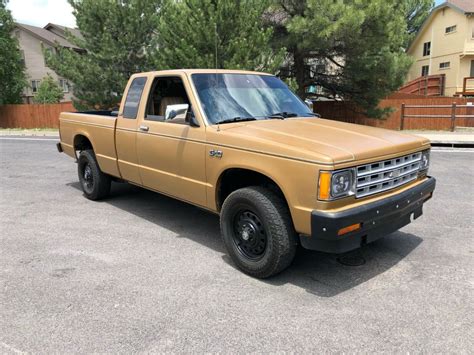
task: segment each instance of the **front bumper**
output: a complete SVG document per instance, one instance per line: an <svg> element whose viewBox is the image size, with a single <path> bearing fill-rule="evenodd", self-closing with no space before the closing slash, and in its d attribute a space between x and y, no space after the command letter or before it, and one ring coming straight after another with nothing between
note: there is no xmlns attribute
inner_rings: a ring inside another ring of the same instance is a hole
<svg viewBox="0 0 474 355"><path fill-rule="evenodd" d="M379 238L392 233L411 222L411 216L415 219L422 215L423 203L432 197L436 182L434 177L428 177L428 179L416 186L393 196L357 207L339 212L312 211L311 224L312 236L300 236L301 243L304 248L332 253L343 253L358 248ZM361 228L338 237L338 230L357 223L361 223Z"/></svg>

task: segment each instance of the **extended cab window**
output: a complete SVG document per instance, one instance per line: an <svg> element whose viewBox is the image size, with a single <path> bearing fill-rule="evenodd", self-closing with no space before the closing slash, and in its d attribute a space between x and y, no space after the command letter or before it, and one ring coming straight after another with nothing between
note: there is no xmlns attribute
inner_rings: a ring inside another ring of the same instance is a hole
<svg viewBox="0 0 474 355"><path fill-rule="evenodd" d="M177 77L159 77L154 79L150 92L147 105L147 109L145 117L146 120L162 121L170 123L181 124L189 124L186 120L187 112L190 108L190 102L181 78ZM170 111L174 111L173 115L169 115ZM168 111L168 116L166 115Z"/></svg>
<svg viewBox="0 0 474 355"><path fill-rule="evenodd" d="M128 91L124 106L123 114L123 118L136 119L137 114L141 97L146 81L146 77L138 77L133 80Z"/></svg>

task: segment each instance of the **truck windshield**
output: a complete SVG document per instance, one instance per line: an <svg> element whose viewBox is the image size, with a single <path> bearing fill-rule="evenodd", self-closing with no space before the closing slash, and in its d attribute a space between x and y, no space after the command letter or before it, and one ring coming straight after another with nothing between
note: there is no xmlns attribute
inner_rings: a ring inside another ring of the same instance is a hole
<svg viewBox="0 0 474 355"><path fill-rule="evenodd" d="M204 74L192 74L192 79L202 106L209 122L213 124L257 119L280 118L302 116L307 118L314 115L303 101L290 91L288 87L279 79L274 76L251 74L224 74L220 73Z"/></svg>

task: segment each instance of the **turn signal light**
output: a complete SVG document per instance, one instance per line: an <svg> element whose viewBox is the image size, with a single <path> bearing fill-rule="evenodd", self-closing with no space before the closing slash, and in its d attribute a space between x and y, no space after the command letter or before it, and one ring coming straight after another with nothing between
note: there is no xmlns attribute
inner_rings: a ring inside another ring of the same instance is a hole
<svg viewBox="0 0 474 355"><path fill-rule="evenodd" d="M343 228L338 231L338 236L340 236L348 233L351 232L355 231L361 228L361 223L357 223Z"/></svg>
<svg viewBox="0 0 474 355"><path fill-rule="evenodd" d="M330 198L331 173L328 171L321 171L319 177L319 183L318 196L320 200L329 200Z"/></svg>

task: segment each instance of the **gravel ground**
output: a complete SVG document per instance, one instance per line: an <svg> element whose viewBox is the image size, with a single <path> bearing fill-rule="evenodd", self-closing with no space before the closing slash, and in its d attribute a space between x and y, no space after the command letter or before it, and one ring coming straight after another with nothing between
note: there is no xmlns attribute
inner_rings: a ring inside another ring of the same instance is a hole
<svg viewBox="0 0 474 355"><path fill-rule="evenodd" d="M473 353L473 280L474 150L433 150L431 174L437 178L438 183L434 198L426 204L424 216L400 231L362 248L348 261L365 262L358 267L340 264L338 256L302 250L292 266L282 274L266 281L251 278L236 270L225 253L219 234L218 218L204 211L160 195L125 184L113 184L112 197L102 202L91 202L83 197L77 179L76 166L70 158L57 152L52 139L22 139L0 138L0 353L131 352L293 352L358 352Z"/></svg>

